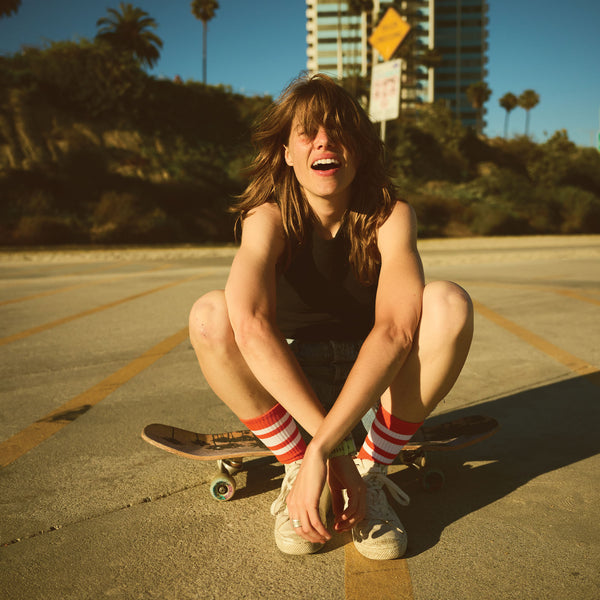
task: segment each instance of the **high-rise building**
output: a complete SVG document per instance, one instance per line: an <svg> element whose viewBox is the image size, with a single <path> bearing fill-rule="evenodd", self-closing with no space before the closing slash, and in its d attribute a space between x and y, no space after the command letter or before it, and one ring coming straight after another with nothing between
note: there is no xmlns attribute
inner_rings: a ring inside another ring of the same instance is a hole
<svg viewBox="0 0 600 600"><path fill-rule="evenodd" d="M423 104L439 100L444 100L464 125L476 126L476 113L467 98L466 91L470 85L487 79L487 0L411 0L395 1L375 0L365 2L360 0L307 0L307 68L309 73L324 72L340 79L360 76L369 80L373 63L382 60L378 53L371 48L368 39L387 9L392 5L411 27L410 33L400 46L396 55L403 59L402 74L401 107L403 114L409 115Z"/></svg>

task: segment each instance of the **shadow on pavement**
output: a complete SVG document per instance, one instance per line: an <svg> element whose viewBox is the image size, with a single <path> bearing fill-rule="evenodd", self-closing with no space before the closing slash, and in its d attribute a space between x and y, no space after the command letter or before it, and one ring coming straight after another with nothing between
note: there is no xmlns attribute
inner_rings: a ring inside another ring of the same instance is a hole
<svg viewBox="0 0 600 600"><path fill-rule="evenodd" d="M418 555L437 544L445 528L454 522L504 497L537 477L600 453L600 404L598 400L598 372L591 376L579 377L547 385L429 418L427 424L433 425L475 414L492 416L500 422L500 430L492 437L471 447L435 455L442 459L446 482L442 490L432 493L423 491L415 471L407 468L394 473L389 477L410 495L411 504L398 511L409 533L409 547L405 559ZM245 486L238 488L232 501L280 489L283 467L272 456L245 461L247 477ZM339 538L335 547L343 545L345 541ZM464 463L486 463L473 467Z"/></svg>
<svg viewBox="0 0 600 600"><path fill-rule="evenodd" d="M447 526L465 516L502 498L537 477L600 453L600 408L598 387L590 380L599 376L597 371L592 377L579 377L521 392L465 409L430 418L428 424L435 424L473 414L489 415L498 419L501 427L495 436L474 446L445 454L446 485L440 491L430 494L422 490L413 470L405 469L391 475L391 479L406 491L411 498L410 506L401 510L402 520L409 533L409 545L407 557L415 556L434 546ZM490 461L489 463L471 468L463 462Z"/></svg>
<svg viewBox="0 0 600 600"><path fill-rule="evenodd" d="M246 485L243 487L238 488L232 500L246 498L277 489L281 488L281 478L284 472L284 467L271 456L252 459L248 459L244 461L244 468L247 472Z"/></svg>

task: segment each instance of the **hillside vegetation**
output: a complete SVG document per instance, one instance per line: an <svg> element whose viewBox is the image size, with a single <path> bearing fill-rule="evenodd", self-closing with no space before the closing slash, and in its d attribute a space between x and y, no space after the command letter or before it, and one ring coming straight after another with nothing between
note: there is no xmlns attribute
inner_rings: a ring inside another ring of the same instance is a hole
<svg viewBox="0 0 600 600"><path fill-rule="evenodd" d="M0 241L3 245L86 243L212 243L233 241L233 221L227 210L233 197L244 189L244 169L251 161L250 125L272 100L267 97L244 97L225 88L150 78L131 57L118 56L102 42L54 42L44 49L28 49L16 55L0 58ZM425 106L415 122L396 121L387 125L388 163L405 197L417 208L421 236L450 236L600 232L600 154L595 149L575 147L564 132L557 132L540 145L525 137L508 140L482 138L458 124L444 106Z"/></svg>

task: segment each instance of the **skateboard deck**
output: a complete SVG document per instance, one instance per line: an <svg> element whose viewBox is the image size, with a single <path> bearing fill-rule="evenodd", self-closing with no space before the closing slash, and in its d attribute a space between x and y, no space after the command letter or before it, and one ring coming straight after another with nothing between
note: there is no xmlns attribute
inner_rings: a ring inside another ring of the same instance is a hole
<svg viewBox="0 0 600 600"><path fill-rule="evenodd" d="M163 424L152 424L146 426L142 432L142 438L149 443L163 450L188 458L205 461L216 459L220 473L211 483L211 493L217 500L229 500L235 492L235 482L232 475L242 470L242 458L252 458L273 455L249 430L243 430L213 434L199 433ZM442 471L428 467L430 453L456 450L483 441L495 433L499 426L494 418L483 416L470 416L432 426L423 426L412 440L405 445L397 461L422 470L421 477L424 488L428 490L437 489L443 485L444 477Z"/></svg>
<svg viewBox="0 0 600 600"><path fill-rule="evenodd" d="M145 427L142 433L142 438L149 443L169 452L197 460L218 460L266 456L271 455L270 450L265 446L248 430L244 430L214 434L197 433L171 426L159 424L152 424Z"/></svg>

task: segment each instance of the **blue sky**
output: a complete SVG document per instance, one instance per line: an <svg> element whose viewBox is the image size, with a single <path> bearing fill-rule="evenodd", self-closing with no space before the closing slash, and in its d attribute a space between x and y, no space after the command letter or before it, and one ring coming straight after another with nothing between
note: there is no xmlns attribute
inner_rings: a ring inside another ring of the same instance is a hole
<svg viewBox="0 0 600 600"><path fill-rule="evenodd" d="M542 142L556 130L567 129L570 138L581 146L595 145L600 123L600 0L489 0L489 72L488 83L493 93L487 105L488 112L486 134L492 137L503 134L505 112L498 104L499 99L507 90L517 94L530 87L540 94L541 102L531 113L530 131L536 141ZM287 84L306 67L305 0L220 0L220 7L215 18L209 23L208 44L208 83L225 84L242 93L278 95ZM41 45L50 40L75 40L81 37L93 38L96 32L96 20L105 15L108 7L118 7L118 0L23 0L17 16L0 19L0 53L13 53L23 45ZM152 74L171 78L178 74L185 79L202 79L202 24L191 15L189 0L129 0L146 11L160 24L156 32L164 43L161 58ZM510 135L524 133L525 112L515 108L510 117Z"/></svg>

